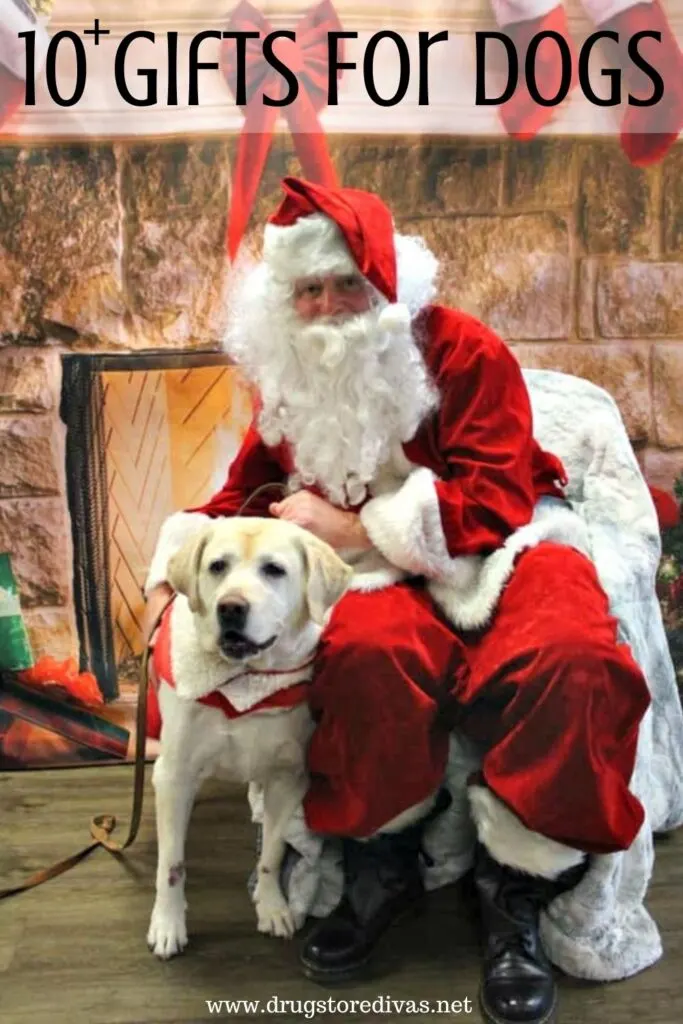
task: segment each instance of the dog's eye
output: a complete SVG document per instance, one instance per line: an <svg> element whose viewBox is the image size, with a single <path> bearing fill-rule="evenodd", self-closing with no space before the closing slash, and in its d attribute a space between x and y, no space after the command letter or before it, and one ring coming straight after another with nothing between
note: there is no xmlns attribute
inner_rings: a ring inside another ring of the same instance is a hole
<svg viewBox="0 0 683 1024"><path fill-rule="evenodd" d="M210 563L208 568L210 573L216 575L220 575L224 573L227 567L227 563L225 559L216 559Z"/></svg>
<svg viewBox="0 0 683 1024"><path fill-rule="evenodd" d="M268 561L264 563L261 568L264 575L271 578L279 578L286 575L286 570L277 563Z"/></svg>

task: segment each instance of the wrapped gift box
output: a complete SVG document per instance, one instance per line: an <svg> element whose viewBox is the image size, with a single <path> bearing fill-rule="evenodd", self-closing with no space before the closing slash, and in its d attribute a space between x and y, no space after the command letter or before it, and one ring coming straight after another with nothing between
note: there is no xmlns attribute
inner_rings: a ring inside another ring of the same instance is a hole
<svg viewBox="0 0 683 1024"><path fill-rule="evenodd" d="M46 691L21 683L13 673L0 672L0 770L13 770L125 761L129 746L130 735L128 730L108 720L98 713L69 699L68 695L61 697L57 688Z"/></svg>

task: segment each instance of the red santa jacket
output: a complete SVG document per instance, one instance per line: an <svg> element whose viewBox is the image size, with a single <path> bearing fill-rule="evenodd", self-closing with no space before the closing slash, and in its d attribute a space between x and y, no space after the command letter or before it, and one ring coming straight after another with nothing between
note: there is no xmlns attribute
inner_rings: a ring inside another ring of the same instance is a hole
<svg viewBox="0 0 683 1024"><path fill-rule="evenodd" d="M432 472L434 493L429 497L438 507L443 542L449 557L487 554L497 549L512 532L530 521L538 499L545 494L563 498L562 488L568 480L559 458L541 449L534 438L531 404L519 364L501 338L474 317L460 311L436 305L425 308L415 325L422 344L424 359L441 396L439 409L422 424L415 437L403 447L407 460ZM185 510L214 517L237 514L248 497L263 483L283 483L295 469L290 448L285 442L273 448L265 445L254 422L247 433L222 489L203 506ZM278 496L266 491L249 504L242 514L268 516L268 505ZM371 514L372 500L368 501L366 511ZM411 503L406 494L401 505Z"/></svg>

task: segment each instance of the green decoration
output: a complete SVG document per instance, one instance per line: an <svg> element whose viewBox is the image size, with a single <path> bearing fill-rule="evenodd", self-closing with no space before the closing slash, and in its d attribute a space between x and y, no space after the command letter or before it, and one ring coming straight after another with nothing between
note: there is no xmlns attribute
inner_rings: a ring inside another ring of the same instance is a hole
<svg viewBox="0 0 683 1024"><path fill-rule="evenodd" d="M28 635L21 611L18 589L12 568L10 555L3 552L0 556L0 670L20 671L33 667L34 660Z"/></svg>

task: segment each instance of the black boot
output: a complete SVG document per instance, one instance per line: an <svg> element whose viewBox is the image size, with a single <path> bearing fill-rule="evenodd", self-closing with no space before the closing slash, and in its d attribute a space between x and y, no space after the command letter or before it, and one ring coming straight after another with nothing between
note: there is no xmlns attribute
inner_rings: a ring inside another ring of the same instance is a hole
<svg viewBox="0 0 683 1024"><path fill-rule="evenodd" d="M574 887L585 873L587 860L552 880L514 870L499 864L480 843L477 848L474 879L478 893L486 941L480 1003L486 1019L496 1024L543 1024L551 1019L555 1008L557 996L552 967L544 952L539 935L540 911L562 892Z"/></svg>
<svg viewBox="0 0 683 1024"><path fill-rule="evenodd" d="M340 905L332 914L315 925L305 941L300 957L304 975L322 984L354 980L368 964L378 941L390 926L406 913L420 909L424 895L421 867L421 843L425 824L450 803L450 798L444 791L428 816L402 832L386 833L367 841L343 840L344 894Z"/></svg>

